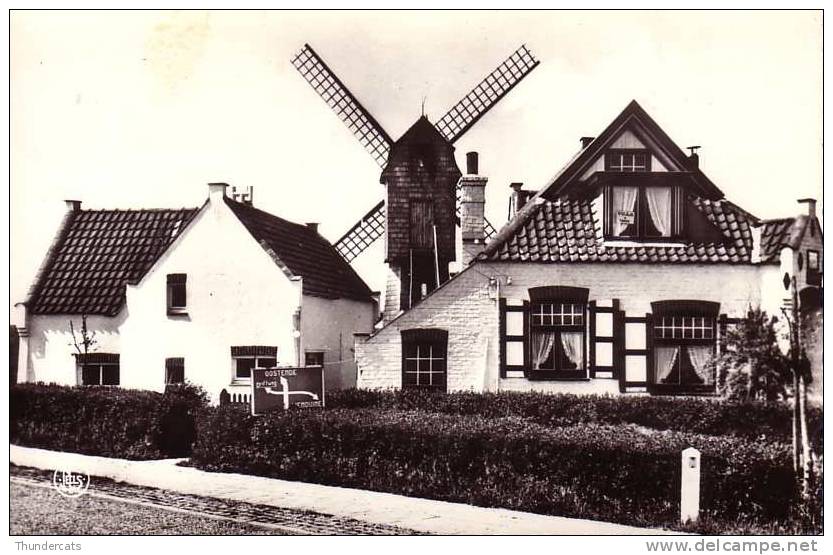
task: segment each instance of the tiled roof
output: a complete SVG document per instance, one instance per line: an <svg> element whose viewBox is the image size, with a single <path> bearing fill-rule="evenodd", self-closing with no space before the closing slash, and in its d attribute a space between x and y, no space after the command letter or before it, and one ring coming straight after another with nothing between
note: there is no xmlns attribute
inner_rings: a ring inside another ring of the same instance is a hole
<svg viewBox="0 0 833 555"><path fill-rule="evenodd" d="M725 241L663 246L622 246L604 242L602 222L591 199L563 199L548 201L536 196L517 216L480 255L481 259L498 261L539 262L638 262L679 263L749 263L752 249L751 225L755 223L749 215L728 201L690 197L689 201L724 235Z"/></svg>
<svg viewBox="0 0 833 555"><path fill-rule="evenodd" d="M123 306L125 295L125 284L138 281L185 227L197 210L193 209L172 210L80 210L69 214L27 302L30 310L37 314L68 314L115 315Z"/></svg>
<svg viewBox="0 0 833 555"><path fill-rule="evenodd" d="M768 220L762 222L761 229L761 261L768 261L776 260L780 255L780 250L784 247L798 248L804 231L810 219L804 215L796 217Z"/></svg>
<svg viewBox="0 0 833 555"><path fill-rule="evenodd" d="M293 223L245 204L226 198L227 204L257 241L266 248L294 275L303 277L303 294L328 298L346 298L364 301L371 300L371 290L352 268L338 253L330 243L309 226Z"/></svg>

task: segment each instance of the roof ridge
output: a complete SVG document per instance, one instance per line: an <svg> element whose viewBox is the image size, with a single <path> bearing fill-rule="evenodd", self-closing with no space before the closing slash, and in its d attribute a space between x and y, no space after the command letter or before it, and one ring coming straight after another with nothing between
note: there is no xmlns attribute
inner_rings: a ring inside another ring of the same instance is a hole
<svg viewBox="0 0 833 555"><path fill-rule="evenodd" d="M108 208L86 209L82 208L76 212L81 213L99 213L104 212L127 213L132 213L163 212L171 212L194 211L200 209L196 207L184 207L180 208L129 208L125 209L117 208Z"/></svg>

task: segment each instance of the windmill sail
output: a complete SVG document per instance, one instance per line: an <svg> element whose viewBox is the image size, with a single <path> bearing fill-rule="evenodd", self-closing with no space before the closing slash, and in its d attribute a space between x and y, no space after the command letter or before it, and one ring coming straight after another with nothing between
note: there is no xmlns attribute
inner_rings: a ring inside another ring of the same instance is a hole
<svg viewBox="0 0 833 555"><path fill-rule="evenodd" d="M336 242L335 247L339 253L348 263L353 260L374 242L384 234L385 230L385 222L384 201L381 201L369 211L349 230Z"/></svg>
<svg viewBox="0 0 833 555"><path fill-rule="evenodd" d="M309 45L305 44L304 48L291 60L293 65L319 95L336 113L343 122L353 133L381 167L385 166L392 140L380 125L358 101Z"/></svg>
<svg viewBox="0 0 833 555"><path fill-rule="evenodd" d="M519 82L540 63L524 44L490 74L485 78L468 94L447 112L435 125L436 129L452 144L486 113Z"/></svg>

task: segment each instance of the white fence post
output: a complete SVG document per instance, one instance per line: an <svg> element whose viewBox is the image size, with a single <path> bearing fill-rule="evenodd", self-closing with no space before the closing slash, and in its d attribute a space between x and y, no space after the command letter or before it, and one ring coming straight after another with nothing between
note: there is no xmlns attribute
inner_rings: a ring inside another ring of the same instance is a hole
<svg viewBox="0 0 833 555"><path fill-rule="evenodd" d="M696 448L690 447L682 451L681 464L681 494L680 517L681 523L692 522L696 522L699 516L700 498L701 453Z"/></svg>

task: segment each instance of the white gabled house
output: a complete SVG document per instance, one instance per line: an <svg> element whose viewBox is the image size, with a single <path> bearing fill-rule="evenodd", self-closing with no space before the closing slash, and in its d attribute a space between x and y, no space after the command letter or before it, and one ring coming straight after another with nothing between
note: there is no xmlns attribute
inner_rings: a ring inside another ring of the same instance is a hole
<svg viewBox="0 0 833 555"><path fill-rule="evenodd" d="M477 175L476 158L460 181L464 271L398 312L386 306L384 326L356 343L360 387L424 387L445 390L503 391L507 390L588 393L700 394L714 392L715 380L706 363L720 348L728 326L744 316L750 307L761 307L771 315L781 316L781 307L791 306L791 292L784 289L785 278L794 278L803 308L816 312L821 302L823 241L813 199L802 199L807 213L794 218L763 221L734 204L699 169L697 153L685 154L634 100L597 138L583 138L581 151L538 192L513 187L514 216L485 247L482 195L487 179ZM820 393L820 356L810 355L815 364L815 393ZM820 327L805 342L820 349ZM388 198L400 190L388 179Z"/></svg>
<svg viewBox="0 0 833 555"><path fill-rule="evenodd" d="M371 331L378 311L374 294L312 224L295 224L252 207L249 199L235 200L226 195L227 184L209 184L209 197L200 209L169 210L82 210L78 201L68 201L68 211L17 319L21 337L17 381L41 381L70 385L101 384L162 391L166 384L186 381L203 386L216 403L224 391L233 400L244 400L249 393L251 367L323 363L327 390L355 386L356 368L352 351L353 334ZM78 341L83 315L96 342L86 355L77 353L70 328L71 321Z"/></svg>

